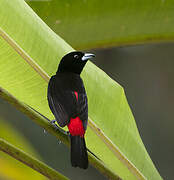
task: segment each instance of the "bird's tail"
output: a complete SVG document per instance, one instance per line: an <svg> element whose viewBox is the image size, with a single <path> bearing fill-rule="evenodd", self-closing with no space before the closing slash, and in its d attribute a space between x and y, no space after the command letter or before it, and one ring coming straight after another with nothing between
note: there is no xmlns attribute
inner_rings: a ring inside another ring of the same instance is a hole
<svg viewBox="0 0 174 180"><path fill-rule="evenodd" d="M78 136L74 136L70 135L71 143L71 163L73 167L79 167L85 169L89 168L88 167L88 158L86 146L84 137Z"/></svg>

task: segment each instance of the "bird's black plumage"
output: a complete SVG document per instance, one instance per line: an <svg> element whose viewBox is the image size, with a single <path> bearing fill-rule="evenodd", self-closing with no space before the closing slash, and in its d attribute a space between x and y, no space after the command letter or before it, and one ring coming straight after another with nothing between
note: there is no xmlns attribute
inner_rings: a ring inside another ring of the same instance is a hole
<svg viewBox="0 0 174 180"><path fill-rule="evenodd" d="M52 76L49 82L48 89L48 98L49 106L56 119L56 120L61 127L67 126L70 121L70 118L74 118L78 116L79 116L83 123L85 129L86 129L88 117L88 110L87 97L83 83L82 78L81 80L80 75L73 73L58 73L54 76ZM78 102L76 99L75 93L73 92L78 92Z"/></svg>
<svg viewBox="0 0 174 180"><path fill-rule="evenodd" d="M47 94L49 106L56 119L56 120L61 127L68 126L70 129L70 121L74 121L78 116L79 120L77 122L81 121L83 126L81 132L79 134L77 133L81 127L75 122L73 122L75 125L71 125L71 129L76 133L74 135L70 130L71 150L71 162L72 166L86 169L88 166L88 160L85 141L84 137L84 133L87 127L88 115L88 108L87 97L83 82L80 76L80 74L88 59L95 55L89 54L84 54L83 52L79 52L75 51L68 54L63 57L59 65L56 75L52 76L49 82L48 87L48 96Z"/></svg>

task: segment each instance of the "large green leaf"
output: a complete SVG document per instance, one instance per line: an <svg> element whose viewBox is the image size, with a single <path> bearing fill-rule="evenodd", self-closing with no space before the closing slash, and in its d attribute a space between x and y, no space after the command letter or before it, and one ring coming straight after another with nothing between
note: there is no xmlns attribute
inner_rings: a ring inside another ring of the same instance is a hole
<svg viewBox="0 0 174 180"><path fill-rule="evenodd" d="M116 45L118 46L128 44L135 44L139 43L163 41L174 40L174 9L173 11L174 1L172 0L152 0L145 0L140 2L139 0L116 0L118 1L112 0L86 0L80 1L82 0L69 1L65 0L63 1L59 0L43 1L33 1L27 0L29 4L42 19L58 34L74 47L81 49L91 48L106 47Z"/></svg>
<svg viewBox="0 0 174 180"><path fill-rule="evenodd" d="M0 85L4 88L19 100L34 108L47 117L51 119L53 118L48 106L46 97L48 77L46 73L50 76L55 73L61 57L68 52L74 50L57 35L45 24L40 19L23 0L16 0L10 1L4 0L0 0L0 71ZM144 147L139 135L135 122L128 104L122 87L106 75L105 73L90 62L88 62L82 74L88 95L89 103L89 116L95 124L90 123L90 125L94 130L88 128L87 135L87 147L91 150L111 169L124 179L136 179L137 176L140 179L161 179ZM101 128L96 131L97 127ZM97 134L101 137L99 138L96 134Z"/></svg>
<svg viewBox="0 0 174 180"><path fill-rule="evenodd" d="M5 179L7 178L15 180L23 179L28 180L34 179L41 180L45 180L46 178L30 168L29 168L25 165L13 159L8 156L3 152L0 151L0 179ZM23 150L35 156L38 156L28 141L18 132L6 122L1 119L0 120L0 138L7 140Z"/></svg>

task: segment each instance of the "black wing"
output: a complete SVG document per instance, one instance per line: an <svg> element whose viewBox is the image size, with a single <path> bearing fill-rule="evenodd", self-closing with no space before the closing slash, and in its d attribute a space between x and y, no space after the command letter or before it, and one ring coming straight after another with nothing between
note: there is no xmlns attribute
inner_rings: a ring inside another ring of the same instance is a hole
<svg viewBox="0 0 174 180"><path fill-rule="evenodd" d="M79 116L83 123L85 130L87 126L88 114L88 109L87 98L83 82L79 75L77 75L70 73L61 73L54 76L52 76L49 82L48 89L48 98L49 106L57 121L60 126L63 127L69 123L70 119L70 118L74 118L77 116ZM78 94L78 99L77 101L75 94L75 90Z"/></svg>
<svg viewBox="0 0 174 180"><path fill-rule="evenodd" d="M88 105L86 92L84 93L79 93L78 96L78 108L79 116L83 123L84 128L86 131L88 119Z"/></svg>

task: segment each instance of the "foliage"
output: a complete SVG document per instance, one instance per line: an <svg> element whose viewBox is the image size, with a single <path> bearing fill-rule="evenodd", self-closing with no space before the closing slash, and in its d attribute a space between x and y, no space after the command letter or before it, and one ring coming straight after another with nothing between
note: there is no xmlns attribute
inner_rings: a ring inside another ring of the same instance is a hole
<svg viewBox="0 0 174 180"><path fill-rule="evenodd" d="M102 0L102 2L99 0L90 0L60 1L56 0L46 1L31 1L29 0L28 3L34 10L54 31L75 48L80 49L84 49L104 47L117 46L122 46L136 44L141 44L154 42L169 41L174 40L174 30L173 26L174 16L173 6L174 4L173 0L152 0L154 1L146 0L142 1L136 0L123 0L125 1L119 0Z"/></svg>
<svg viewBox="0 0 174 180"><path fill-rule="evenodd" d="M14 96L14 97L35 109L42 114L52 120L53 116L49 110L46 97L47 85L50 76L55 74L58 64L62 56L68 52L73 51L73 48L51 30L32 10L24 1L18 0L10 1L0 0L1 4L0 9L0 37L0 80L1 86ZM126 99L123 88L105 74L105 73L90 62L88 62L82 74L87 92L89 101L89 117L90 121L87 133L87 147L102 160L108 168L117 173L122 179L133 179L137 178L142 179L161 179L150 158L141 140L132 114ZM107 45L107 43L112 37L107 38L107 42L98 30L104 31L99 26L95 37L103 38L103 42ZM83 33L79 33L79 39L83 40L87 48L90 43L84 40L91 38L90 30L88 36L82 38ZM77 15L75 9L71 14L74 19L78 21ZM97 16L101 18L101 13L93 13L94 20ZM110 3L110 12L114 13L113 5ZM114 22L109 20L106 14L103 15L109 23ZM125 43L124 38L120 38L120 42ZM71 24L65 27L70 30ZM97 39L94 38L95 43L99 44ZM79 46L84 47L79 40ZM86 14L90 17L91 11ZM64 11L65 9L64 5L61 10ZM84 30L88 28L83 26ZM126 37L129 37L128 32Z"/></svg>

